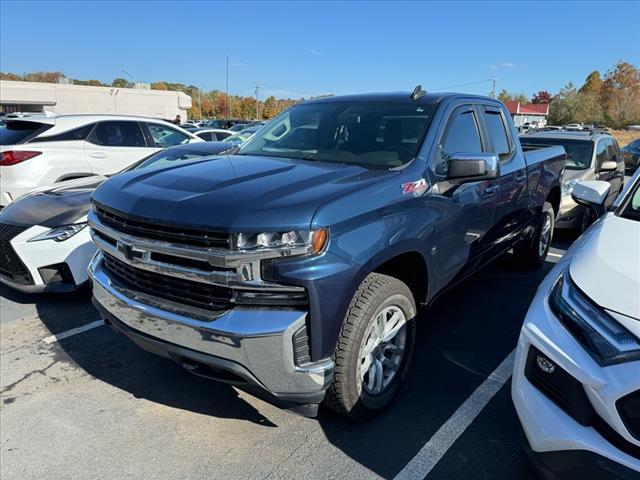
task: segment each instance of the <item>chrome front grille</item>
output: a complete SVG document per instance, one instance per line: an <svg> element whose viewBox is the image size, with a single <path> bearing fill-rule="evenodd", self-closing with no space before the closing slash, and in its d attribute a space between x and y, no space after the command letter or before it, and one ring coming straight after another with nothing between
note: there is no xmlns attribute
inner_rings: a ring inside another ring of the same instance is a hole
<svg viewBox="0 0 640 480"><path fill-rule="evenodd" d="M155 230L146 227L151 223L145 223L144 229L138 224L116 222L114 218L126 218L111 212L111 217L100 213L107 211L95 206L88 216L92 237L99 250L103 252L105 266L126 288L184 304L212 309L226 308L234 304L273 306L278 305L299 306L307 304L306 290L302 287L288 286L266 281L261 278L261 259L279 257L285 253L269 251L249 252L211 246L197 245L191 236L182 236L176 231L176 227L169 227L171 235L163 235L164 227L154 226ZM186 238L190 243L183 243Z"/></svg>
<svg viewBox="0 0 640 480"><path fill-rule="evenodd" d="M210 310L223 310L231 307L233 292L228 288L209 285L151 272L133 267L108 254L104 254L104 265L107 270L112 273L123 286L144 293L162 297L175 302Z"/></svg>

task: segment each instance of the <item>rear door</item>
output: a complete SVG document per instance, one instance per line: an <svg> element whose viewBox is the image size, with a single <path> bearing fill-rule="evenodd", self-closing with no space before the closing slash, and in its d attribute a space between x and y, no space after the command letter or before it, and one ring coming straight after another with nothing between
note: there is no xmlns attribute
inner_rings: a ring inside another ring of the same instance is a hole
<svg viewBox="0 0 640 480"><path fill-rule="evenodd" d="M106 121L98 122L86 141L85 148L86 157L93 173L102 175L115 173L125 168L156 151L156 148L149 147L139 123L135 121L117 120L119 121Z"/></svg>
<svg viewBox="0 0 640 480"><path fill-rule="evenodd" d="M516 140L513 136L503 110L497 106L481 105L480 109L487 140L487 148L489 152L498 155L500 163L500 177L496 180L497 186L494 224L487 236L487 243L490 244L491 256L497 255L503 251L508 249L522 229L525 217L527 182L526 164L524 158L516 147Z"/></svg>

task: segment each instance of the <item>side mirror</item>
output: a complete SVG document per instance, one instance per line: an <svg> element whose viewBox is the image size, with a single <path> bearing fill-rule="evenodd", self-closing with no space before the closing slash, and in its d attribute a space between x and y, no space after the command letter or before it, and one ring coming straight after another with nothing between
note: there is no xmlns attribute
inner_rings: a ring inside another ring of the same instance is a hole
<svg viewBox="0 0 640 480"><path fill-rule="evenodd" d="M455 181L459 183L471 182L496 178L500 176L499 159L497 155L485 153L454 153L449 159L447 165L447 178Z"/></svg>
<svg viewBox="0 0 640 480"><path fill-rule="evenodd" d="M599 169L600 172L611 171L615 171L617 168L617 162L615 161L604 161L601 165Z"/></svg>
<svg viewBox="0 0 640 480"><path fill-rule="evenodd" d="M571 195L573 200L579 204L591 208L598 217L604 214L605 210L605 206L604 204L609 192L611 186L610 183L603 181L579 181L574 184L573 190Z"/></svg>

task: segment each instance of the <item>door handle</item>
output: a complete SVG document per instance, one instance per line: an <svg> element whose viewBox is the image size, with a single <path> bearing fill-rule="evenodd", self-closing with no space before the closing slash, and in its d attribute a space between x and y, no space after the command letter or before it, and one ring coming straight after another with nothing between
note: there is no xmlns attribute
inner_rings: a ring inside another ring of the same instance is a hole
<svg viewBox="0 0 640 480"><path fill-rule="evenodd" d="M517 183L521 183L527 180L527 176L528 175L524 174L516 177L515 180Z"/></svg>
<svg viewBox="0 0 640 480"><path fill-rule="evenodd" d="M90 157L95 158L101 159L102 158L107 158L108 155L106 153L102 152L91 152L89 155Z"/></svg>
<svg viewBox="0 0 640 480"><path fill-rule="evenodd" d="M491 195L495 193L499 188L499 185L495 184L496 185L492 185L486 188L485 188L483 193L487 195Z"/></svg>

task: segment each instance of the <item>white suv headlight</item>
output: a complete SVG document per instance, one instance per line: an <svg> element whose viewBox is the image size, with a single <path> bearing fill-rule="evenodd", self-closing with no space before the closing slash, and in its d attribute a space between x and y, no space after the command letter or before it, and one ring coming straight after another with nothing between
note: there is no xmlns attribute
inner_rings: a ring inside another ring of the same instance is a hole
<svg viewBox="0 0 640 480"><path fill-rule="evenodd" d="M30 242L46 240L53 240L59 242L66 240L85 228L89 224L86 222L79 223L66 225L53 228L48 231L36 236L28 241Z"/></svg>
<svg viewBox="0 0 640 480"><path fill-rule="evenodd" d="M567 268L558 279L552 289L548 300L550 308L560 321L599 364L603 366L640 359L640 340L584 294L578 288L571 280Z"/></svg>

